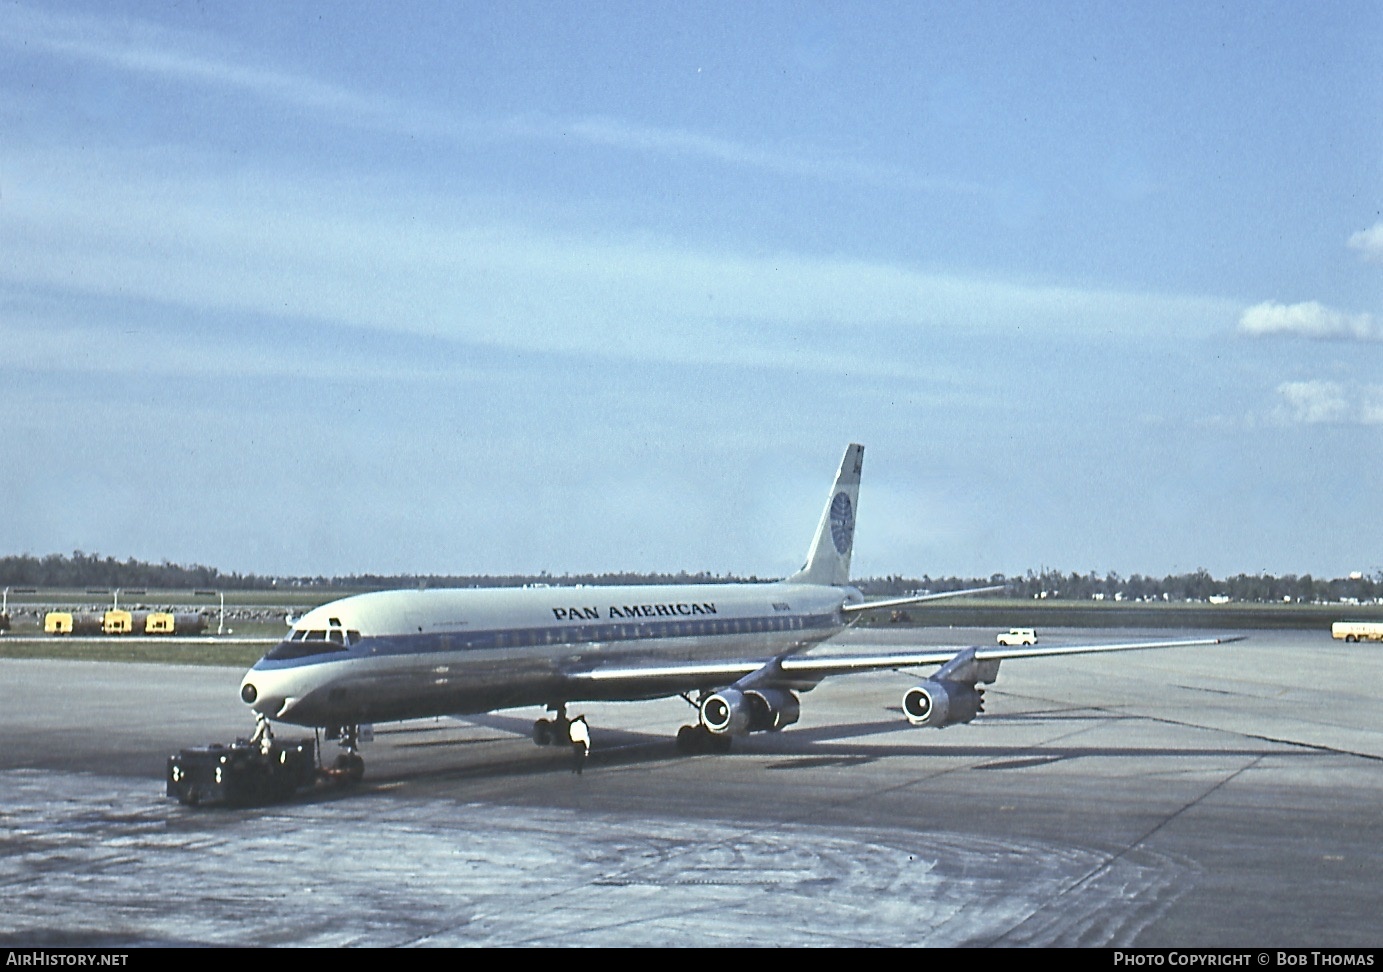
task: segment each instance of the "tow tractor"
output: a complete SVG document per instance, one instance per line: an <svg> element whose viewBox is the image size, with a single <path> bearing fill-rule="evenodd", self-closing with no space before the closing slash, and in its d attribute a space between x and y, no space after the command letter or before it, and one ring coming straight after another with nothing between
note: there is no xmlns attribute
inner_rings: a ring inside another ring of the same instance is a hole
<svg viewBox="0 0 1383 972"><path fill-rule="evenodd" d="M182 749L167 759L166 794L187 806L252 806L284 801L317 784L339 785L357 783L363 774L363 761L343 755L332 768L320 767L316 737L285 742L274 739L267 720L260 719L253 737L238 739L230 745L216 744Z"/></svg>

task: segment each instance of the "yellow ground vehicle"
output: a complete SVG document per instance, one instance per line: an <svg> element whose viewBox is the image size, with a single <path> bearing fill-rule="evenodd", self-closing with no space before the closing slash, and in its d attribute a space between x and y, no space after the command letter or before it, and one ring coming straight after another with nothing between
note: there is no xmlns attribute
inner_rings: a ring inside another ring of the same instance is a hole
<svg viewBox="0 0 1383 972"><path fill-rule="evenodd" d="M172 613L164 612L151 612L145 620L144 633L149 634L171 634L175 631L176 623L175 617Z"/></svg>
<svg viewBox="0 0 1383 972"><path fill-rule="evenodd" d="M46 634L72 634L74 627L73 615L69 612L49 612L45 615L44 630Z"/></svg>
<svg viewBox="0 0 1383 972"><path fill-rule="evenodd" d="M106 634L130 634L133 630L133 615L127 611L115 609L104 612L102 631Z"/></svg>
<svg viewBox="0 0 1383 972"><path fill-rule="evenodd" d="M113 609L100 613L61 611L49 611L44 618L44 633L52 635L186 635L199 634L205 631L207 621L202 614L191 612L154 611Z"/></svg>

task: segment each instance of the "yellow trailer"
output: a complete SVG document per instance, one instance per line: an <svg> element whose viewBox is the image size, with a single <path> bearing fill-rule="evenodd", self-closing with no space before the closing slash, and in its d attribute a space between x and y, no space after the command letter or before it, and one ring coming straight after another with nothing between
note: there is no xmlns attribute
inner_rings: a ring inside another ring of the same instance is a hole
<svg viewBox="0 0 1383 972"><path fill-rule="evenodd" d="M73 616L70 612L55 612L46 613L44 623L44 631L48 634L72 634L74 625Z"/></svg>
<svg viewBox="0 0 1383 972"><path fill-rule="evenodd" d="M122 610L111 610L105 612L102 630L106 634L130 634L133 630L133 618L130 612Z"/></svg>
<svg viewBox="0 0 1383 972"><path fill-rule="evenodd" d="M175 615L167 612L152 612L146 617L144 628L145 634L172 634L175 629Z"/></svg>

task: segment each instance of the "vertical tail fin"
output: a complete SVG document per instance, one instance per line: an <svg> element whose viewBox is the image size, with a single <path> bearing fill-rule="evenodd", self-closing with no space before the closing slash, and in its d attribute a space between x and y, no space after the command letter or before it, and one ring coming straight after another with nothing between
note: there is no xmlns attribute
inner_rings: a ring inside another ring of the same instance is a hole
<svg viewBox="0 0 1383 972"><path fill-rule="evenodd" d="M786 580L791 582L833 585L848 583L863 455L863 445L849 444L826 504L804 567Z"/></svg>

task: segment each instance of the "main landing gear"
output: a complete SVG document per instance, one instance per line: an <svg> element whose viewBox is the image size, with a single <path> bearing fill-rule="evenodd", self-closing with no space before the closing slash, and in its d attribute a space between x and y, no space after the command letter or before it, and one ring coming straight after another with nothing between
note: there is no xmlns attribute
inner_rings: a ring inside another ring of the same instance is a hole
<svg viewBox="0 0 1383 972"><path fill-rule="evenodd" d="M687 755L710 754L724 754L731 751L733 737L728 734L714 733L701 724L681 726L675 739L678 752ZM541 746L569 744L569 732L570 720L567 715L565 703L556 703L547 707L554 715L550 718L540 718L534 722L531 735L535 744ZM688 703L697 707L689 698Z"/></svg>
<svg viewBox="0 0 1383 972"><path fill-rule="evenodd" d="M686 755L707 754L725 754L731 751L733 737L728 734L713 733L703 725L683 725L678 730L676 742L678 752Z"/></svg>
<svg viewBox="0 0 1383 972"><path fill-rule="evenodd" d="M553 718L536 720L532 729L532 739L537 746L559 745L570 742L569 731L570 722L567 716L565 703L548 704L547 709L555 714Z"/></svg>
<svg viewBox="0 0 1383 972"><path fill-rule="evenodd" d="M692 725L684 725L679 728L676 739L677 752L685 755L722 754L730 752L733 738L729 733L712 733L702 722ZM682 694L683 700L700 713L702 706L687 694Z"/></svg>

